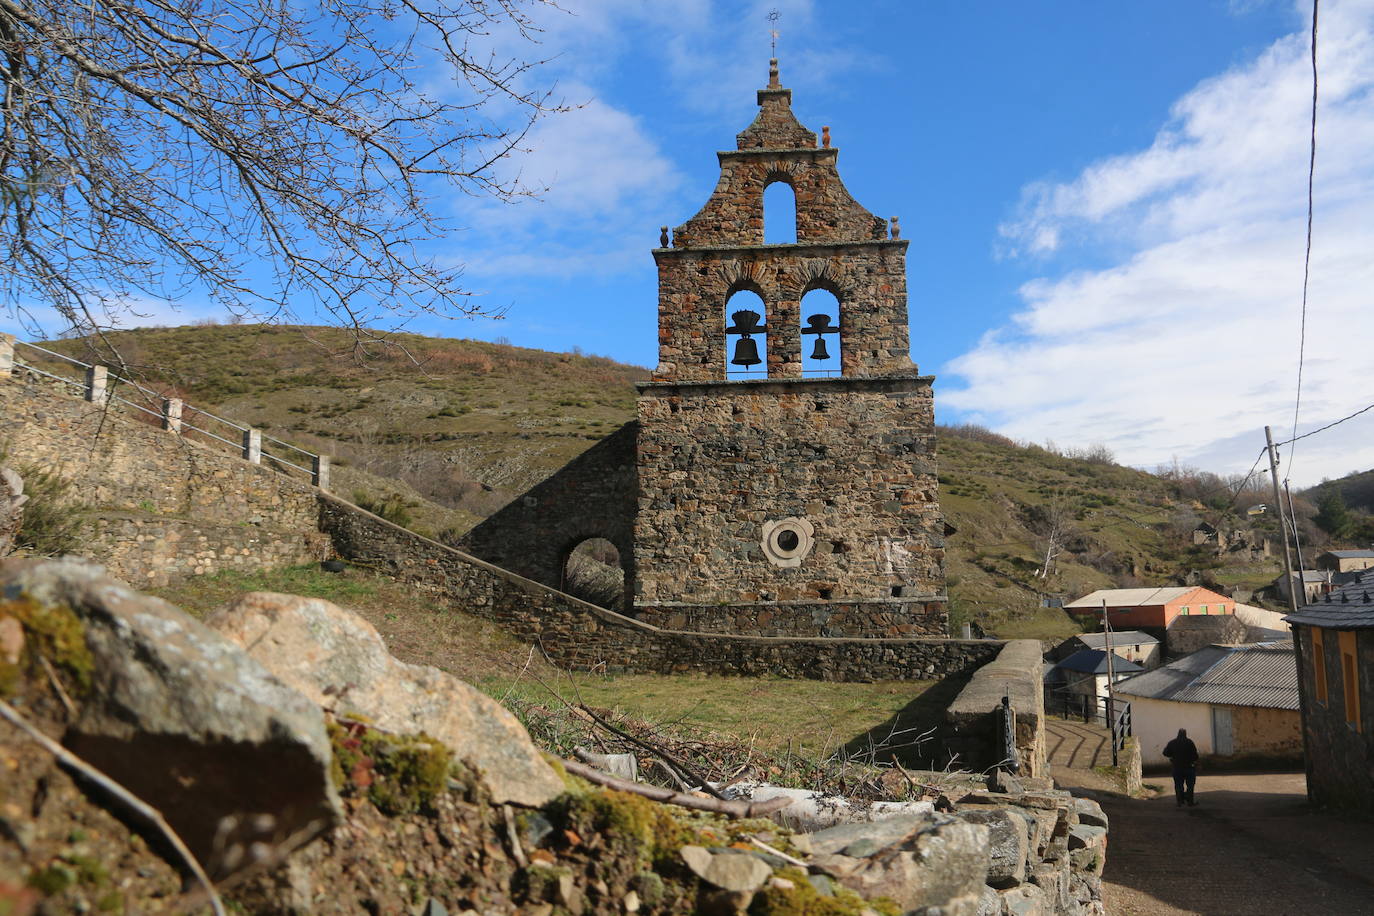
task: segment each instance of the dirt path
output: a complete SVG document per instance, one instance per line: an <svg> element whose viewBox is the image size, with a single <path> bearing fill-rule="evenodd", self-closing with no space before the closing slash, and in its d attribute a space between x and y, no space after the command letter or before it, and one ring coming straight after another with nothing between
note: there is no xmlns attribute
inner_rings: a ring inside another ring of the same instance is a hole
<svg viewBox="0 0 1374 916"><path fill-rule="evenodd" d="M1374 915L1374 825L1313 812L1307 808L1302 774L1203 774L1197 785L1198 808L1177 808L1167 776L1145 779L1168 789L1160 798L1137 800L1091 790L1091 785L1074 789L1097 798L1111 819L1110 840L1104 883L1104 900L1110 916L1177 916L1181 914L1268 916ZM1066 785L1075 781L1073 773L1059 769L1055 775Z"/></svg>

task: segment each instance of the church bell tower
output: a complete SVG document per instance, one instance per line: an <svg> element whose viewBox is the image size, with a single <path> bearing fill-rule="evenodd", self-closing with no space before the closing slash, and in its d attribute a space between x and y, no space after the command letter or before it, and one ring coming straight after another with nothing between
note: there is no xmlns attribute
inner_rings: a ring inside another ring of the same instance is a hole
<svg viewBox="0 0 1374 916"><path fill-rule="evenodd" d="M905 253L896 218L886 221L857 204L837 173L838 150L797 121L773 59L754 123L737 135L737 149L719 152L720 178L706 206L669 236L666 226L654 254L659 276L659 361L651 381L639 385L636 459L638 497L633 526L632 613L647 622L671 628L762 635L945 636L944 521L938 505L932 377L920 375L909 354ZM765 243L764 189L783 182L795 197L795 243Z"/></svg>

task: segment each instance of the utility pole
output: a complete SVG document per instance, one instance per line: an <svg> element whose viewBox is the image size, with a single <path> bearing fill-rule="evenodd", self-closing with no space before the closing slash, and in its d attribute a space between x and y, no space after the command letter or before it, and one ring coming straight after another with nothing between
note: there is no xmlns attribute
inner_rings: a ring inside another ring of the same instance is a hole
<svg viewBox="0 0 1374 916"><path fill-rule="evenodd" d="M1289 600L1291 613L1298 613L1297 592L1299 588L1305 588L1305 583L1295 583L1293 577L1288 526L1284 510L1284 503L1280 493L1279 479L1277 475L1277 457L1270 427L1266 426L1265 431L1274 498L1279 515L1282 538L1285 580L1288 584Z"/></svg>
<svg viewBox="0 0 1374 916"><path fill-rule="evenodd" d="M1114 767L1118 765L1117 757L1115 715L1114 688L1114 673L1111 624L1105 598L1104 597L1102 610L1104 626L1104 644L1106 653L1107 681L1106 715L1108 728L1112 737L1112 761Z"/></svg>

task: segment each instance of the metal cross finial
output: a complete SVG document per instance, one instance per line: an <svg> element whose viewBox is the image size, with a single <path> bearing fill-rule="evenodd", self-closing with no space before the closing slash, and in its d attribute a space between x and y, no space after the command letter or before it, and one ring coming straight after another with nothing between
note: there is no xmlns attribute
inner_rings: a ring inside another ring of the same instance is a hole
<svg viewBox="0 0 1374 916"><path fill-rule="evenodd" d="M781 16L780 12L777 8L773 8L768 13L766 17L772 26L770 30L771 44L771 57L776 58L776 47L779 34L776 25Z"/></svg>

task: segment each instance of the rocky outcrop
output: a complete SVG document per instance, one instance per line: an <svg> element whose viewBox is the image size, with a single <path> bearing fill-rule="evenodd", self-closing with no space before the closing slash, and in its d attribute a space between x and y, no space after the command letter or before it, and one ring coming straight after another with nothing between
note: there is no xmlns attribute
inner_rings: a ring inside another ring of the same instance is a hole
<svg viewBox="0 0 1374 916"><path fill-rule="evenodd" d="M356 716L378 728L398 734L424 733L448 745L456 757L477 770L495 801L539 807L563 791L562 782L532 744L525 729L507 710L479 691L433 667L404 664L391 656L376 630L360 616L323 600L268 593L249 593L209 617L207 624L240 646L278 678L338 716Z"/></svg>
<svg viewBox="0 0 1374 916"><path fill-rule="evenodd" d="M20 526L22 522L23 508L28 499L24 492L24 483L18 473L7 467L0 465L0 557L5 557L13 551Z"/></svg>
<svg viewBox="0 0 1374 916"><path fill-rule="evenodd" d="M298 843L330 828L340 817L339 801L330 778L331 750L322 713L315 704L282 683L232 643L167 602L135 592L88 561L69 558L57 560L9 560L0 565L0 597L11 606L36 609L28 615L67 616L79 629L70 632L65 645L82 660L69 666L80 674L75 716L63 737L65 745L159 810L210 872L225 875L289 838Z"/></svg>

